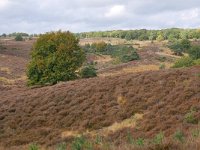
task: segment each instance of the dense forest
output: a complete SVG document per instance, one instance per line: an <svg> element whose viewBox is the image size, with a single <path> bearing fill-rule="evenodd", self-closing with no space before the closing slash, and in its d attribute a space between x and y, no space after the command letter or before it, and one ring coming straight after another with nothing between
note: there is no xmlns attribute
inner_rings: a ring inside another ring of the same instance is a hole
<svg viewBox="0 0 200 150"><path fill-rule="evenodd" d="M153 30L139 29L141 30L120 30L108 31L90 32L76 33L76 36L79 38L88 38L101 37L105 37L120 38L128 40L142 40L140 41L147 40L156 40L160 41L165 40L184 39L200 39L200 29L187 29L171 28L171 29Z"/></svg>

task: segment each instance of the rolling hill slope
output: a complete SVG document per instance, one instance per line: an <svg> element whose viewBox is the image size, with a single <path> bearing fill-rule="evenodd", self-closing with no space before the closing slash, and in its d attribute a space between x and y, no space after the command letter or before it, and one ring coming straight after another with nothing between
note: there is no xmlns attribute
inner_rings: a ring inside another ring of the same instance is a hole
<svg viewBox="0 0 200 150"><path fill-rule="evenodd" d="M195 118L200 120L200 78L198 74L200 73L200 66L184 69L173 69L157 71L150 71L139 73L129 74L125 74L109 77L100 77L89 79L84 79L62 83L53 86L31 89L25 87L21 88L8 88L0 86L1 91L0 98L0 143L4 146L18 146L36 142L42 145L54 145L62 141L69 142L74 136L88 132L93 132L98 131L100 135L104 128L112 127L115 122L119 123L138 114L142 115L133 126L129 125L111 130L106 136L119 143L125 139L128 127L134 137L140 137L149 138L163 130L166 137L171 136L179 127L185 131L198 125L184 122L184 115L189 112L191 108L195 108Z"/></svg>

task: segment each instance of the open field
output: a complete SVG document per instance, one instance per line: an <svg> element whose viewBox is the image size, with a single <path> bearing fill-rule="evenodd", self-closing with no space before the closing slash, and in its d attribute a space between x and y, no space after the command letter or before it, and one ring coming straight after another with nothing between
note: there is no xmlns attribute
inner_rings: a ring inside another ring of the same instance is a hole
<svg viewBox="0 0 200 150"><path fill-rule="evenodd" d="M135 139L151 139L162 131L166 139L166 149L182 149L180 142L173 142L173 136L176 131L181 130L184 134L185 138L189 138L192 130L199 128L198 122L190 123L185 120L185 115L189 113L191 109L195 110L193 116L195 120L200 120L200 66L195 66L190 68L178 69L170 69L170 67L178 57L171 54L169 50L164 46L166 42L160 43L142 42L136 41L128 43L129 45L136 46L139 44L137 51L141 59L121 64L113 63L113 58L105 55L89 55L87 59L97 61L98 77L87 79L80 79L75 81L61 82L56 85L37 88L30 88L26 86L26 67L30 59L30 53L34 40L18 42L8 40L2 43L0 48L0 150L27 150L30 143L36 143L44 149L54 150L57 143L66 142L69 148L74 138L83 135L92 141L99 136L105 140L110 142L110 147L104 145L96 144L94 149L149 149L149 147L139 147L127 144L127 140L128 132ZM87 39L80 41L80 44L90 43L101 40L115 44L127 44L127 40L109 39L105 39ZM186 143L185 147L193 148L197 150L200 146L198 137L195 142ZM165 68L161 70L159 66L165 63Z"/></svg>

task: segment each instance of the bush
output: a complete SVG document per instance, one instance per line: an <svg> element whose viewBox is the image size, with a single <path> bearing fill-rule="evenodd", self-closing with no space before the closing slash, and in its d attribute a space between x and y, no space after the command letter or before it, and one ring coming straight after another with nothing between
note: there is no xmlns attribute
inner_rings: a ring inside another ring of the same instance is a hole
<svg viewBox="0 0 200 150"><path fill-rule="evenodd" d="M134 140L129 130L127 133L127 140L129 144L134 144Z"/></svg>
<svg viewBox="0 0 200 150"><path fill-rule="evenodd" d="M186 39L181 39L183 40L174 41L170 46L169 44L169 48L171 48L175 55L181 56L183 52L185 52L189 50L191 46L191 42L190 41Z"/></svg>
<svg viewBox="0 0 200 150"><path fill-rule="evenodd" d="M160 64L159 69L160 70L162 70L166 68L166 65L164 64Z"/></svg>
<svg viewBox="0 0 200 150"><path fill-rule="evenodd" d="M192 135L194 138L198 138L200 135L200 129L193 129L192 131Z"/></svg>
<svg viewBox="0 0 200 150"><path fill-rule="evenodd" d="M107 44L106 43L102 41L103 42L96 43L92 43L91 48L92 48L96 51L94 52L104 52L106 50Z"/></svg>
<svg viewBox="0 0 200 150"><path fill-rule="evenodd" d="M92 150L93 148L93 147L92 143L86 140L85 137L81 136L82 137L78 137L72 142L71 149L72 150L84 150L84 149L88 150Z"/></svg>
<svg viewBox="0 0 200 150"><path fill-rule="evenodd" d="M129 54L125 54L121 56L121 61L125 63L131 61L140 59L139 58L139 56L136 51L131 51Z"/></svg>
<svg viewBox="0 0 200 150"><path fill-rule="evenodd" d="M35 85L54 84L58 82L59 81L66 81L76 79L78 76L77 71L82 65L85 59L85 55L82 49L78 46L79 41L73 34L68 31L69 32L63 32L59 31L57 32L53 32L44 34L39 37L33 48L32 53L31 55L32 59L28 66L27 73L28 79L28 84L31 85Z"/></svg>
<svg viewBox="0 0 200 150"><path fill-rule="evenodd" d="M198 123L198 122L194 115L195 113L195 111L194 110L190 110L190 112L188 112L185 116L185 118L184 118L187 123L191 123L194 124Z"/></svg>
<svg viewBox="0 0 200 150"><path fill-rule="evenodd" d="M111 57L119 59L121 62L125 63L131 61L140 59L139 58L139 56L135 49L131 46L130 46L116 45L118 46L113 46L112 50L111 50L107 53L111 55Z"/></svg>
<svg viewBox="0 0 200 150"><path fill-rule="evenodd" d="M161 132L155 136L153 140L153 143L158 145L162 143L163 143L164 138L164 134Z"/></svg>
<svg viewBox="0 0 200 150"><path fill-rule="evenodd" d="M174 137L175 139L182 143L184 142L184 135L182 131L179 130L175 132Z"/></svg>
<svg viewBox="0 0 200 150"><path fill-rule="evenodd" d="M138 138L136 141L136 145L140 146L144 146L144 139L142 138Z"/></svg>
<svg viewBox="0 0 200 150"><path fill-rule="evenodd" d="M197 46L192 46L189 50L188 52L191 58L196 59L200 59L200 46L195 45Z"/></svg>
<svg viewBox="0 0 200 150"><path fill-rule="evenodd" d="M140 59L139 58L139 56L135 49L131 46L117 45L106 44L105 42L100 42L102 43L93 43L91 46L87 44L88 45L83 46L84 51L87 52L93 53L97 52L104 55L112 55L110 56L119 60L121 61L119 62L123 62L125 63L131 61Z"/></svg>
<svg viewBox="0 0 200 150"><path fill-rule="evenodd" d="M185 51L186 51L191 48L191 42L187 39L183 39L181 40L180 41L180 42L184 50Z"/></svg>
<svg viewBox="0 0 200 150"><path fill-rule="evenodd" d="M58 144L58 145L56 149L57 150L66 150L67 148L67 147L66 143L62 143Z"/></svg>
<svg viewBox="0 0 200 150"><path fill-rule="evenodd" d="M161 56L157 58L160 62L164 62L168 59L164 56Z"/></svg>
<svg viewBox="0 0 200 150"><path fill-rule="evenodd" d="M198 60L194 60L194 64L196 65L200 65L200 59L196 59Z"/></svg>
<svg viewBox="0 0 200 150"><path fill-rule="evenodd" d="M184 50L180 42L178 41L175 42L169 46L170 50L171 48L172 50L173 51L175 55L182 56L182 54L184 51Z"/></svg>
<svg viewBox="0 0 200 150"><path fill-rule="evenodd" d="M39 150L39 148L37 144L30 144L28 149L31 150Z"/></svg>
<svg viewBox="0 0 200 150"><path fill-rule="evenodd" d="M17 34L19 35L16 35L15 40L18 41L23 41L23 38L21 34Z"/></svg>
<svg viewBox="0 0 200 150"><path fill-rule="evenodd" d="M178 59L173 66L173 68L177 68L188 67L195 65L193 59L189 57L183 57L179 59Z"/></svg>
<svg viewBox="0 0 200 150"><path fill-rule="evenodd" d="M81 69L81 70L80 74L82 78L87 78L96 77L97 75L96 70L93 65L88 65L90 66L87 66Z"/></svg>

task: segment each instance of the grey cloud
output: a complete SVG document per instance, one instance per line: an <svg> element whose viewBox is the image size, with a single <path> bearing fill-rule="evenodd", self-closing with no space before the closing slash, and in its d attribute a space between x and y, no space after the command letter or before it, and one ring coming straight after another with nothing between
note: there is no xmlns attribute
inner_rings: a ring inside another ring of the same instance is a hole
<svg viewBox="0 0 200 150"><path fill-rule="evenodd" d="M200 23L200 3L196 0L169 0L165 1L157 0L72 0L41 0L0 0L3 1L8 1L7 6L2 5L0 8L0 33L19 32L37 33L44 32L61 29L66 30L70 30L74 32L101 30L124 29L149 28L156 28L179 27L198 27ZM123 8L120 13L116 8ZM108 17L107 13L112 10ZM191 18L190 16L194 16Z"/></svg>

